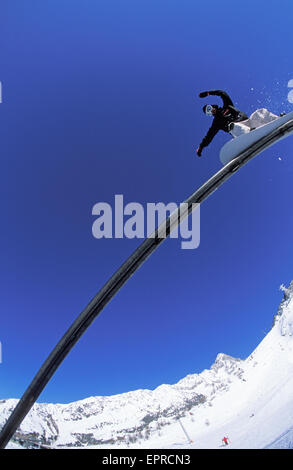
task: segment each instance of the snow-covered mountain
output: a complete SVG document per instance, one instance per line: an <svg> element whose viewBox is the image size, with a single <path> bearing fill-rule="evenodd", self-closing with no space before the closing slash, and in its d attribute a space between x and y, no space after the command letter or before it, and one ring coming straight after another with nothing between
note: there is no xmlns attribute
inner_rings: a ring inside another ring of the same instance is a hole
<svg viewBox="0 0 293 470"><path fill-rule="evenodd" d="M35 404L21 425L8 447L79 447L87 447L126 448L217 448L223 445L221 441L224 434L230 438L229 448L293 448L293 280L288 289L281 287L284 292L284 296L274 320L272 329L251 355L245 360L236 359L224 354L219 354L210 369L198 374L190 374L174 385L162 385L154 390L140 390L108 397L93 397L68 404ZM0 426L2 426L17 403L16 399L0 400Z"/></svg>

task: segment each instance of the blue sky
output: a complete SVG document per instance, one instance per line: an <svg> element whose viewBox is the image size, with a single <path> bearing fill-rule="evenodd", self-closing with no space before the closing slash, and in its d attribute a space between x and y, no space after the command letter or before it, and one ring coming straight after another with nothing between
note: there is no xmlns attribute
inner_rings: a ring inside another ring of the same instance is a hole
<svg viewBox="0 0 293 470"><path fill-rule="evenodd" d="M220 132L200 160L194 152L212 122L202 112L202 105L211 101L198 99L198 92L211 89L225 89L239 108L248 113L265 106L275 113L293 110L288 100L288 81L293 78L292 55L292 2L216 2L129 0L42 0L5 0L1 7L0 79L2 83L3 101L0 107L1 189L0 341L2 346L0 398L19 398L45 359L69 326L107 280L141 242L136 240L95 239L92 235L92 206L98 202L113 203L115 194L123 194L126 202L181 202L220 168L219 150L230 136ZM243 359L248 356L269 330L283 293L278 290L281 283L288 284L293 277L292 216L291 211L293 166L291 137L267 150L246 166L206 201L201 208L201 243L197 250L181 250L179 240L167 240L108 305L65 360L38 400L42 402L67 402L96 395L108 395L175 382L189 373L199 372L210 366L220 351Z"/></svg>

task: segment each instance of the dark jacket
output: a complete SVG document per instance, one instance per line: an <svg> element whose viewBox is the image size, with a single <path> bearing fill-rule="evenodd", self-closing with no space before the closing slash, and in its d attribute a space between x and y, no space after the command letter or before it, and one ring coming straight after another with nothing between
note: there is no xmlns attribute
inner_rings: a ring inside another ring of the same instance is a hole
<svg viewBox="0 0 293 470"><path fill-rule="evenodd" d="M200 145L200 149L209 145L212 140L219 130L222 130L229 133L229 124L233 122L239 122L248 119L248 116L244 113L235 108L231 99L225 91L219 90L215 90L211 91L202 93L206 96L209 95L215 95L221 97L223 101L223 108L216 105L212 105L216 108L216 113L214 116L213 123L205 137L203 139Z"/></svg>

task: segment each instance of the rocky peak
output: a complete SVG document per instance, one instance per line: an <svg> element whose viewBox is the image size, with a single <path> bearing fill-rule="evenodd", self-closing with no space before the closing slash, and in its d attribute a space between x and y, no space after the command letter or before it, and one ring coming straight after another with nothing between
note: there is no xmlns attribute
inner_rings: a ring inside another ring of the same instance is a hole
<svg viewBox="0 0 293 470"><path fill-rule="evenodd" d="M283 298L279 306L277 313L274 317L273 326L280 320L282 316L286 316L286 311L288 314L288 308L290 308L290 304L293 298L293 279L290 283L288 288L286 288L283 284L280 286L280 290L282 290L284 294L283 293Z"/></svg>
<svg viewBox="0 0 293 470"><path fill-rule="evenodd" d="M230 373L236 368L237 370L240 365L241 361L241 359L235 358L226 354L220 352L217 356L215 361L211 368L213 370L218 373L218 370L222 368L226 371Z"/></svg>

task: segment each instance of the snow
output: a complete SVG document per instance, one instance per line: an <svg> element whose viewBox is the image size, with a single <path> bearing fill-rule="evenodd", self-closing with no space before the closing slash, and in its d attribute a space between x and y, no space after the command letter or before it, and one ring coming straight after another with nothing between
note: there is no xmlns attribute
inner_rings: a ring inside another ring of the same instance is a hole
<svg viewBox="0 0 293 470"><path fill-rule="evenodd" d="M207 449L221 448L232 449L293 448L293 280L288 288L281 286L284 296L274 320L273 327L264 339L246 360L236 359L220 352L211 368L199 374L190 374L174 385L164 384L154 390L140 390L110 397L92 397L69 404L36 404L22 423L20 431L23 436L34 433L34 439L53 447L86 447L110 449L132 448ZM4 423L18 400L1 400L0 405L0 422ZM225 447L221 439L227 435L231 442ZM19 447L18 442L10 442L8 447ZM129 436L139 436L136 440L129 440ZM192 441L188 442L184 429Z"/></svg>

